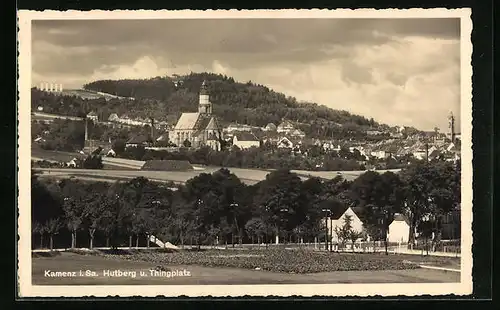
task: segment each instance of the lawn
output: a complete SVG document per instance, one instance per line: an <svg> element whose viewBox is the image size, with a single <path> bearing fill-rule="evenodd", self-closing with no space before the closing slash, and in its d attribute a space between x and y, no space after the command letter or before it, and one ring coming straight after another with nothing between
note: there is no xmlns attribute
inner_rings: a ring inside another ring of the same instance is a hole
<svg viewBox="0 0 500 310"><path fill-rule="evenodd" d="M348 271L332 271L303 274L250 269L244 267L237 268L225 266L208 266L194 263L203 263L204 259L218 260L217 255L222 255L226 261L230 260L240 262L247 260L252 262L263 261L257 253L228 251L223 254L218 251L195 252L173 253L163 253L148 251L142 251L139 255L134 250L133 254L123 255L84 255L67 252L54 256L36 254L33 258L32 280L34 285L194 285L261 284L323 284L346 283L445 283L460 282L460 273L423 269ZM79 274L79 270L93 272L88 276L66 277L47 277L44 271L75 272ZM125 272L135 272L136 276L109 277L104 274L104 270L119 270ZM197 260L182 262L180 258L197 257ZM160 276L152 274L151 269L165 272ZM311 262L309 258L303 265ZM171 276L165 275L168 270ZM160 257L170 257L168 260ZM139 276L142 270L144 276Z"/></svg>

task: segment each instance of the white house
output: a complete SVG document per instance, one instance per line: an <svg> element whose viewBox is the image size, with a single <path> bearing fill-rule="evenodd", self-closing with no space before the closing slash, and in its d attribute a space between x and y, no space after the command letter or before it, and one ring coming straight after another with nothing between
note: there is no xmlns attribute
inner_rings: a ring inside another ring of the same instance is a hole
<svg viewBox="0 0 500 310"><path fill-rule="evenodd" d="M286 137L282 137L277 143L277 147L280 148L287 148L292 149L294 146L293 142L289 139Z"/></svg>
<svg viewBox="0 0 500 310"><path fill-rule="evenodd" d="M233 137L233 145L236 146L241 149L245 149L253 147L258 147L260 146L260 142L258 138L252 133L248 132L242 132L238 133L235 133Z"/></svg>
<svg viewBox="0 0 500 310"><path fill-rule="evenodd" d="M414 152L413 151L413 155L416 159L421 160L425 159L426 154L427 154L425 150L418 150Z"/></svg>
<svg viewBox="0 0 500 310"><path fill-rule="evenodd" d="M245 124L240 124L234 123L236 124L231 124L224 129L224 131L229 133L239 131L251 131L253 127Z"/></svg>
<svg viewBox="0 0 500 310"><path fill-rule="evenodd" d="M284 120L282 123L277 126L277 132L280 133L289 133L295 130L294 124L287 120Z"/></svg>
<svg viewBox="0 0 500 310"><path fill-rule="evenodd" d="M66 163L67 167L76 168L77 166L77 160L78 159L74 158L72 159L68 162Z"/></svg>
<svg viewBox="0 0 500 310"><path fill-rule="evenodd" d="M276 125L272 123L269 123L261 130L266 131L270 131L272 132L277 130L277 126Z"/></svg>
<svg viewBox="0 0 500 310"><path fill-rule="evenodd" d="M294 130L289 134L293 137L302 138L306 137L305 136L305 133L301 130L300 129L296 129Z"/></svg>
<svg viewBox="0 0 500 310"><path fill-rule="evenodd" d="M330 214L327 224L328 234L331 235L331 240L334 242L338 242L338 237L335 232L336 228L340 228L344 225L346 217L349 216L351 217L351 226L353 231L362 232L363 230L363 224L360 219L352 209L351 207L341 207L343 208L334 209Z"/></svg>
<svg viewBox="0 0 500 310"><path fill-rule="evenodd" d="M98 122L98 116L96 112L92 111L91 112L87 114L87 118L93 121L94 122Z"/></svg>
<svg viewBox="0 0 500 310"><path fill-rule="evenodd" d="M373 151L371 152L371 156L373 156L379 159L384 159L389 157L390 155L390 153L384 150L380 150L378 151Z"/></svg>
<svg viewBox="0 0 500 310"><path fill-rule="evenodd" d="M116 156L116 152L112 149L111 149L106 153L106 157L114 157Z"/></svg>
<svg viewBox="0 0 500 310"><path fill-rule="evenodd" d="M408 241L410 228L410 224L408 220L404 215L400 214L395 214L393 220L389 226L387 237L389 242L396 242L407 243Z"/></svg>
<svg viewBox="0 0 500 310"><path fill-rule="evenodd" d="M113 122L118 122L120 119L116 113L113 113L109 116L108 121Z"/></svg>

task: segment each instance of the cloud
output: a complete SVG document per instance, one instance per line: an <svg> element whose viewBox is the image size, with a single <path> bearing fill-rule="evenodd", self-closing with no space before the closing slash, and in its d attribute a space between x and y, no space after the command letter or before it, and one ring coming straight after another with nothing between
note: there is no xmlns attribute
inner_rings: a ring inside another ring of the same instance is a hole
<svg viewBox="0 0 500 310"><path fill-rule="evenodd" d="M460 78L460 49L459 42L460 28L458 19L360 19L254 20L250 19L228 20L180 20L112 20L34 21L33 26L33 85L43 81L52 81L76 88L87 82L98 79L145 78L163 75L208 71L225 74L243 82L250 80L297 98L356 113L387 123L414 126L429 130L435 126L446 128L446 117L450 110L459 116Z"/></svg>

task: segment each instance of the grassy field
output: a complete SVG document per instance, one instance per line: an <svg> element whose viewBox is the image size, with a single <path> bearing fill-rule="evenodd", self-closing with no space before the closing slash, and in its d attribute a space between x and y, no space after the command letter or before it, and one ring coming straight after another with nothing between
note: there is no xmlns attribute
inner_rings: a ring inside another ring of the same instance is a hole
<svg viewBox="0 0 500 310"><path fill-rule="evenodd" d="M106 175L107 178L117 178L141 176L160 180L180 182L184 182L191 178L202 173L213 173L222 167L209 166L202 169L197 169L193 171L169 171L167 175L165 171L138 171L119 167L121 164L139 169L146 162L117 158L104 158L103 163L109 167L108 171L104 172L96 170L87 170L79 169L78 174L80 175L85 174L88 178L97 174ZM264 180L272 170L238 168L228 167L228 169L246 183L251 184ZM32 151L32 157L50 160L67 162L80 154L74 153L55 151L47 151L33 146ZM339 175L336 171L325 171L321 172L309 171L293 171L298 173L300 177L304 180L312 176L324 178L334 178ZM358 177L362 173L359 171L345 171L340 174L346 180L352 180ZM73 174L74 170L67 170L67 174ZM125 169L130 171L123 172Z"/></svg>
<svg viewBox="0 0 500 310"><path fill-rule="evenodd" d="M323 284L346 283L451 283L460 281L460 273L424 269L345 271L326 271L302 274L229 267L214 267L183 263L179 261L161 265L157 262L126 259L114 256L86 255L65 252L52 257L33 256L32 280L34 285L163 285L242 284ZM75 272L73 277L51 277L49 272ZM237 255L230 253L234 260L252 260L253 254ZM112 275L104 272L117 270L129 273L121 276ZM164 257L173 253L163 253Z"/></svg>

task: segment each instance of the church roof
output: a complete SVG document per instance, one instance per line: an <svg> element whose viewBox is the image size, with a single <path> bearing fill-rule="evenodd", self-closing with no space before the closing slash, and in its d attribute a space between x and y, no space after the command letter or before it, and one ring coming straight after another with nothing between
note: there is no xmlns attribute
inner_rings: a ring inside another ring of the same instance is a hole
<svg viewBox="0 0 500 310"><path fill-rule="evenodd" d="M195 126L199 118L200 114L200 113L195 112L197 113L182 113L182 114L177 123L174 129L177 130L191 130L195 129Z"/></svg>
<svg viewBox="0 0 500 310"><path fill-rule="evenodd" d="M216 118L211 115L208 115L200 113L183 113L179 119L174 129L175 130L195 130L194 136L199 135L202 131L207 130L219 130L219 125Z"/></svg>

